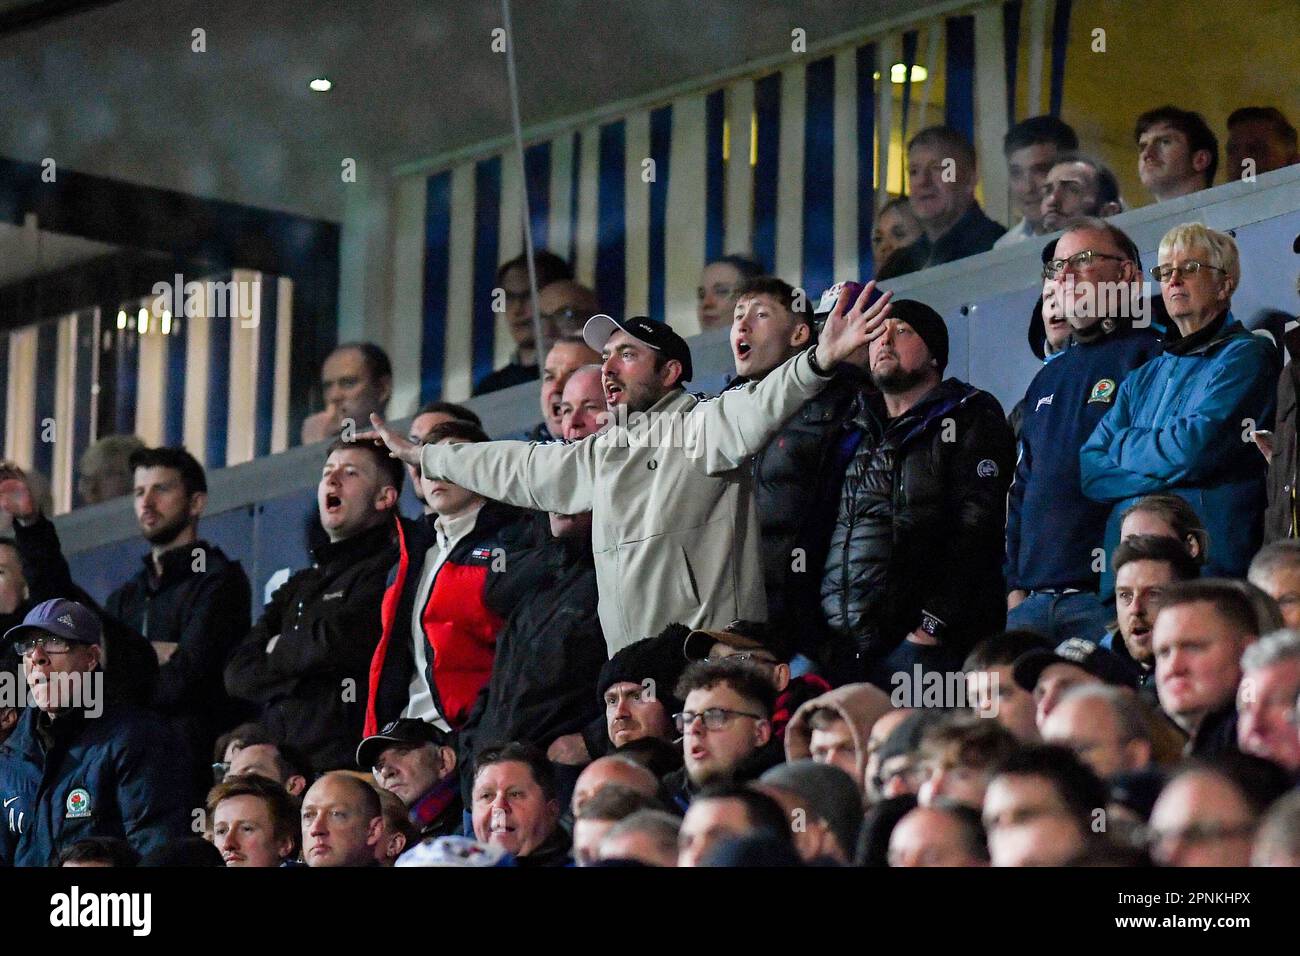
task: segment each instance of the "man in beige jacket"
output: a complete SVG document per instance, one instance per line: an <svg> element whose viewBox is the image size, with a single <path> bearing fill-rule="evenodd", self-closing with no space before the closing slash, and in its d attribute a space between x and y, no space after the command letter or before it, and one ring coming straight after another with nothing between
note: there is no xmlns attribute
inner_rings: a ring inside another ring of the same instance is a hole
<svg viewBox="0 0 1300 956"><path fill-rule="evenodd" d="M667 324L644 318L592 317L584 328L584 339L602 355L602 382L612 422L596 434L572 443L540 444L511 441L419 447L371 417L377 433L397 459L421 466L425 477L450 481L489 498L522 507L562 514L593 513L593 546L599 592L599 615L610 654L677 621L699 629L721 629L734 619L764 620L766 603L748 460L803 403L829 383L832 368L844 360L864 360L888 313L889 292L867 305L875 284L868 284L854 303L846 293L827 320L817 345L795 356L760 381L706 400L687 393L681 385L692 376L689 347Z"/></svg>

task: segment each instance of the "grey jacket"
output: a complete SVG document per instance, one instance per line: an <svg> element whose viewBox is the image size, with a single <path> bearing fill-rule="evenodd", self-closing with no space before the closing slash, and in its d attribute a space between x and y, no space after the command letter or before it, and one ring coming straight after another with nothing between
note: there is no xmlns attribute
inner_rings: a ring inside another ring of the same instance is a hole
<svg viewBox="0 0 1300 956"><path fill-rule="evenodd" d="M705 400L675 388L642 417L619 418L600 433L573 443L534 444L515 441L424 446L421 462L425 476L449 481L493 499L521 507L565 514L593 512L593 548L599 593L598 612L610 655L676 621L698 628L721 628L736 619L764 620L766 609L758 523L753 508L749 460L805 401L817 394L831 379L815 373L806 352L792 358L760 381Z"/></svg>

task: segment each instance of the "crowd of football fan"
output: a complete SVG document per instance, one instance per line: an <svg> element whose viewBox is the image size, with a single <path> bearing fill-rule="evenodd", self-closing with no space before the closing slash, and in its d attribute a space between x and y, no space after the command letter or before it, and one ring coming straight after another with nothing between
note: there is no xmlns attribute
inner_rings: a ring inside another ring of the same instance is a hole
<svg viewBox="0 0 1300 956"><path fill-rule="evenodd" d="M330 440L319 482L311 566L288 576L255 618L245 570L200 535L207 477L191 454L113 435L83 458L80 494L87 503L130 492L149 553L101 607L74 580L34 476L0 463L0 513L14 528L0 543L0 864L297 866L608 865L1300 865L1300 543L1297 524L1296 374L1300 335L1277 316L1234 317L1230 303L1243 271L1233 237L1193 222L1168 231L1150 268L1110 217L1124 209L1115 178L1059 119L1038 116L1013 127L1004 146L1021 221L1006 232L978 208L973 148L946 126L921 130L908 145L909 194L877 215L873 244L880 279L1049 233L1028 341L1044 365L1009 416L991 394L944 374L950 348L945 320L927 305L850 281L813 301L741 255L710 262L698 289L701 327L729 324L736 376L718 397L693 396L690 346L658 319L606 316L562 259L538 253L536 316L522 259L497 274L518 354L475 392L540 380L540 423L518 441L490 441L470 408L442 401L422 407L403 436L382 421L393 383L387 356L368 342L339 346L321 369L325 408L303 422L303 441ZM1135 130L1142 184L1160 201L1213 185L1219 144L1199 115L1168 107L1142 115ZM1229 119L1227 179L1300 162L1294 128L1273 108L1246 108ZM408 478L424 514L403 518L397 503Z"/></svg>

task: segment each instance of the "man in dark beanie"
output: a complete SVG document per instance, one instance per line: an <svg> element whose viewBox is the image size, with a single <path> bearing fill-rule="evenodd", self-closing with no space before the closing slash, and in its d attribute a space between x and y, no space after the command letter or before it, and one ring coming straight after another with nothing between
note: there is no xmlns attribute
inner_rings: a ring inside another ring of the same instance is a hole
<svg viewBox="0 0 1300 956"><path fill-rule="evenodd" d="M631 644L616 653L602 668L596 688L605 716L592 722L581 733L560 737L548 748L547 757L560 764L584 764L630 742L646 738L656 738L671 742L678 736L673 729L673 715L681 710L681 701L673 696L673 690L687 664L682 648L690 628L674 622L655 636Z"/></svg>
<svg viewBox="0 0 1300 956"><path fill-rule="evenodd" d="M833 685L868 680L889 691L897 690L896 673L914 682L923 673L956 671L975 642L1002 629L1005 613L1002 567L1007 493L1014 465L1014 438L995 397L955 378L942 378L950 347L945 322L933 309L915 300L895 300L883 334L869 345L869 371L877 391L863 391L855 421L858 444L846 473L822 585L823 611L836 635L825 673Z"/></svg>

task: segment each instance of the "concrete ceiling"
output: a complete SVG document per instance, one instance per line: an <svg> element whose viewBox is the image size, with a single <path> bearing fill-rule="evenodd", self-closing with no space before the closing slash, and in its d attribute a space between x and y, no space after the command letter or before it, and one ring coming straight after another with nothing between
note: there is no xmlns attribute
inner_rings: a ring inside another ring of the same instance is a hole
<svg viewBox="0 0 1300 956"><path fill-rule="evenodd" d="M53 273L73 265L119 251L118 247L77 237L37 230L0 222L0 286L25 278Z"/></svg>
<svg viewBox="0 0 1300 956"><path fill-rule="evenodd" d="M378 174L509 133L509 112L504 56L491 50L491 31L502 23L498 0L400 0L329 2L318 0L129 0L46 4L61 15L42 20L37 4L0 0L0 90L9 106L0 122L0 154L34 163L51 156L61 167L194 194L337 220L343 217L342 161L349 157ZM810 44L925 7L911 0L517 0L513 7L524 126L552 121L790 51L792 28L803 27ZM335 83L328 94L310 92L308 81L323 74ZM194 30L204 30L205 52L192 51ZM5 18L29 14L38 19L4 28Z"/></svg>

